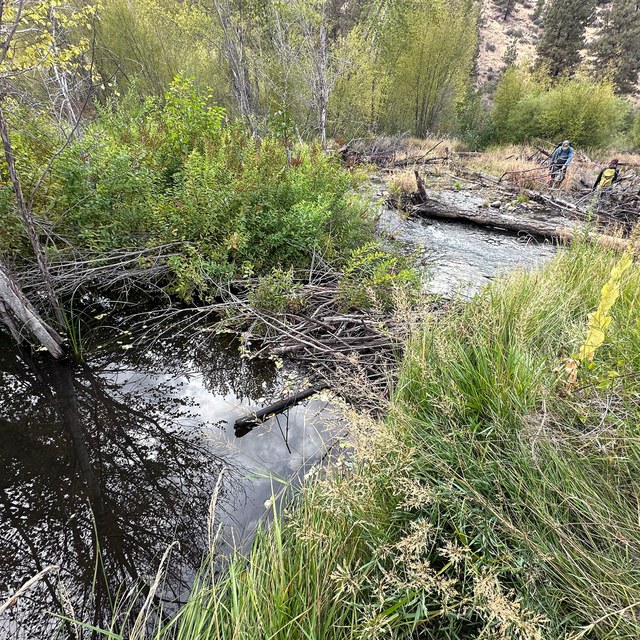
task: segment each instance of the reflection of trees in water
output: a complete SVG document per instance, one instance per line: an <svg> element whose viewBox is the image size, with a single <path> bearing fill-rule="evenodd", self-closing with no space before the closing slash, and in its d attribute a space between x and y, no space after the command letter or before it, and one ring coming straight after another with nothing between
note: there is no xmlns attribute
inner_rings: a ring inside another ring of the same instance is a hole
<svg viewBox="0 0 640 640"><path fill-rule="evenodd" d="M0 508L3 513L0 524L0 592L9 592L51 562L64 567L60 574L76 617L100 625L110 617L109 597L115 594L120 583L152 574L163 552L174 539L181 540L180 553L174 553L167 578L169 597L183 589L201 562L204 545L205 522L211 491L224 462L212 455L192 418L188 400L172 394L168 386L137 393L119 385L111 370L55 364L37 367L25 356L0 343L5 362L0 362ZM50 637L51 618L44 611L63 611L55 577L49 577L17 604L8 622L21 630L14 637ZM162 360L155 352L143 356L135 369L162 371ZM228 365L226 376L233 369L221 354L213 354L208 366ZM176 348L176 363L181 349Z"/></svg>
<svg viewBox="0 0 640 640"><path fill-rule="evenodd" d="M185 365L202 376L205 387L212 394L222 396L233 394L241 402L253 400L265 395L265 390L271 390L277 382L278 372L273 363L263 360L244 358L240 356L238 340L231 334L217 334L190 326L188 333L179 327L163 327L159 325L140 336L131 336L114 326L109 332L104 331L96 339L104 346L120 349L118 342L133 342L137 347L118 354L118 367L129 372L132 367L139 371L146 371L177 376L185 373ZM108 363L109 354L104 352L100 359ZM110 371L116 371L111 364ZM126 318L122 323L126 328Z"/></svg>
<svg viewBox="0 0 640 640"><path fill-rule="evenodd" d="M233 393L240 401L253 400L265 395L265 390L271 390L277 382L277 369L270 363L264 361L242 358L238 356L237 343L228 336L210 342L211 350L199 348L193 352L194 361L202 372L207 389L212 393L225 394Z"/></svg>

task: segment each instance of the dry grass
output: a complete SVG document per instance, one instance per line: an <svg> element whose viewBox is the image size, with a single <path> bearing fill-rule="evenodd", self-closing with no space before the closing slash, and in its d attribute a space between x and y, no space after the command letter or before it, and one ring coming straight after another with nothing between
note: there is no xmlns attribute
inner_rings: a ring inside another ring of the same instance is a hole
<svg viewBox="0 0 640 640"><path fill-rule="evenodd" d="M387 184L390 194L400 197L402 197L412 193L416 190L416 179L413 171L406 170L392 173L387 176Z"/></svg>
<svg viewBox="0 0 640 640"><path fill-rule="evenodd" d="M541 165L539 160L540 156L533 147L512 145L499 148L491 149L477 156L472 156L464 160L464 166L468 169L487 173L496 177L500 177L522 188L541 189L547 186L548 167Z"/></svg>

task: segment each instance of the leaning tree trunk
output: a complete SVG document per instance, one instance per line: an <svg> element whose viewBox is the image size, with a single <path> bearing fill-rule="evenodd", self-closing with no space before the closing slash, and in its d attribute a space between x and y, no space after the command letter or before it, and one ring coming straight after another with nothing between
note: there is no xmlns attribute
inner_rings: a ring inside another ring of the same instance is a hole
<svg viewBox="0 0 640 640"><path fill-rule="evenodd" d="M63 347L64 341L62 337L40 317L36 311L22 293L7 271L0 264L0 318L7 326L11 334L19 343L25 339L25 331L33 339L45 347L54 358L59 359L65 357L66 353Z"/></svg>
<svg viewBox="0 0 640 640"><path fill-rule="evenodd" d="M25 201L20 180L15 165L15 159L4 112L0 103L0 133L9 174L15 195L18 211L26 228L30 242L32 246L41 275L47 296L54 313L55 317L61 328L65 327L65 320L59 301L55 292L43 250L38 237L30 208Z"/></svg>

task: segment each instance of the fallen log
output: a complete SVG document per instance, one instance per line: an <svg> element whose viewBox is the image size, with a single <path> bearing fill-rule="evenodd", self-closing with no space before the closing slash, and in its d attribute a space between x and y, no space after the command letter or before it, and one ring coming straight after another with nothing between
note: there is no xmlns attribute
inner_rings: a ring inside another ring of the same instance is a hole
<svg viewBox="0 0 640 640"><path fill-rule="evenodd" d="M430 198L424 203L410 207L410 212L430 218L458 221L515 233L525 233L531 236L563 242L570 242L574 237L584 234L592 241L605 247L624 251L628 244L628 240L591 231L587 232L583 225L575 224L571 226L531 218L517 217L492 211L455 210L448 204L441 203Z"/></svg>
<svg viewBox="0 0 640 640"><path fill-rule="evenodd" d="M54 329L43 320L22 293L9 274L0 265L0 318L8 328L13 337L21 342L24 337L23 333L25 329L38 342L49 351L54 358L61 359L65 357L64 340Z"/></svg>
<svg viewBox="0 0 640 640"><path fill-rule="evenodd" d="M552 153L553 152L548 152L547 150L542 147L538 145L534 145L534 148L541 153L547 157L551 157Z"/></svg>
<svg viewBox="0 0 640 640"><path fill-rule="evenodd" d="M499 184L507 175L517 174L516 175L534 172L543 173L549 170L545 167L534 167L536 168L514 170L506 171L502 174L498 180Z"/></svg>
<svg viewBox="0 0 640 640"><path fill-rule="evenodd" d="M317 383L306 389L298 392L286 397L251 414L238 419L234 424L234 428L237 437L241 437L247 433L252 429L263 422L267 419L276 415L310 397L320 391L328 388L327 383Z"/></svg>
<svg viewBox="0 0 640 640"><path fill-rule="evenodd" d="M421 204L411 207L411 212L425 217L432 218L465 222L480 226L496 228L517 233L527 233L532 236L550 239L558 239L560 235L559 226L529 219L519 219L492 211L483 211L473 212L466 210L462 211L453 209L449 206L432 199L428 199Z"/></svg>

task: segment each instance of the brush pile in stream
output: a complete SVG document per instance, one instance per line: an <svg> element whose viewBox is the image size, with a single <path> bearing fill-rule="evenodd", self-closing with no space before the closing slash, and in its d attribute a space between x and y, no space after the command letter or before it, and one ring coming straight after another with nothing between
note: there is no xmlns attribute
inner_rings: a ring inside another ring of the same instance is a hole
<svg viewBox="0 0 640 640"><path fill-rule="evenodd" d="M288 364L299 369L310 384L289 396L236 422L237 429L248 428L323 389L330 389L345 400L362 410L377 414L388 397L398 369L404 343L419 319L419 312L412 306L414 296L400 287L386 290L394 299L378 299L379 293L358 282L359 299L367 300L366 308L356 308L347 301L343 274L316 255L312 267L297 278L290 272L272 280L268 278L237 280L219 289L214 303L200 306L164 308L129 316L129 328L139 343L150 347L165 336L190 335L198 331L235 334L240 340L245 357L286 359Z"/></svg>
<svg viewBox="0 0 640 640"><path fill-rule="evenodd" d="M375 413L380 408L382 399L388 398L391 384L395 377L404 342L409 334L412 314L401 320L397 313L393 314L376 305L375 292L370 292L372 308L363 309L345 308L340 273L325 262L317 260L304 282L296 282L286 294L286 299L272 305L262 303L257 288L261 285L251 281L236 283L224 293L224 303L217 305L217 313L223 312L227 320L221 321L220 326L239 333L247 353L252 357L285 357L290 362L300 365L314 381L313 388L329 388L348 401L365 410Z"/></svg>
<svg viewBox="0 0 640 640"><path fill-rule="evenodd" d="M595 242L622 248L627 245L624 239L640 218L640 179L637 163L620 161L621 180L606 191L593 191L592 185L602 165L591 161L583 152L577 151L567 177L559 187L550 188L548 181L550 152L542 147L523 147L514 153L495 151L485 153L454 151L452 141L440 140L425 149L402 138L386 139L368 143L364 141L355 141L339 150L345 163L372 162L397 185L386 199L388 206L406 211L413 215L464 222L530 236L563 241L570 240L574 235L588 233ZM411 175L415 176L414 188L409 185ZM496 175L488 174L489 167Z"/></svg>

